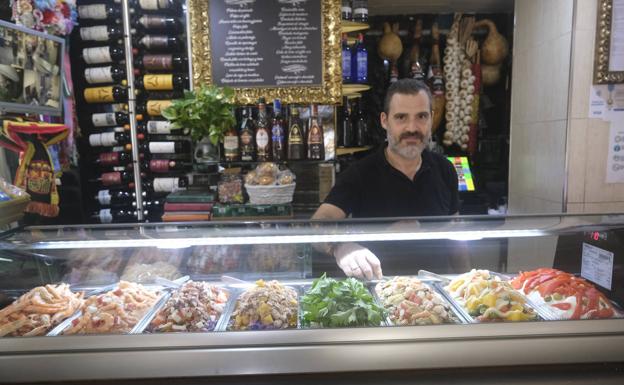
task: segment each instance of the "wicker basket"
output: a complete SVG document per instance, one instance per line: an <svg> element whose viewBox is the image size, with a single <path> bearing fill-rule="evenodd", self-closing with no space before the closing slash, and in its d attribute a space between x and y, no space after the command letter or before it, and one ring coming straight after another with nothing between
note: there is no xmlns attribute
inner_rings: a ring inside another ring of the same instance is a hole
<svg viewBox="0 0 624 385"><path fill-rule="evenodd" d="M292 202L295 189L296 183L285 185L250 185L246 184L245 187L250 198L249 202L252 204L283 204Z"/></svg>

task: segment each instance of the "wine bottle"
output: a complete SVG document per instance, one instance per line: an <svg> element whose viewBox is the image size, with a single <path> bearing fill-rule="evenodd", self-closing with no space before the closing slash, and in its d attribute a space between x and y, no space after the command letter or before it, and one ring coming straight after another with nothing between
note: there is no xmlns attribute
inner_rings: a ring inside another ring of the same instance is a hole
<svg viewBox="0 0 624 385"><path fill-rule="evenodd" d="M121 20L122 16L122 8L119 6L114 6L110 4L104 3L98 3L100 4L79 5L77 8L78 15L80 19L93 20Z"/></svg>
<svg viewBox="0 0 624 385"><path fill-rule="evenodd" d="M85 48L82 51L81 56L86 64L101 64L115 62L119 62L125 58L124 49L118 46L114 45L112 46L101 46L97 47Z"/></svg>
<svg viewBox="0 0 624 385"><path fill-rule="evenodd" d="M324 136L322 126L319 119L318 114L318 107L315 103L311 105L311 110L309 126L307 138L308 158L315 160L321 160L325 158L324 153Z"/></svg>
<svg viewBox="0 0 624 385"><path fill-rule="evenodd" d="M136 200L136 194L134 190L122 189L104 189L98 191L94 198L99 204L104 206L113 205L129 204ZM142 198L144 199L148 197L147 191L142 191Z"/></svg>
<svg viewBox="0 0 624 385"><path fill-rule="evenodd" d="M353 127L351 113L351 108L350 103L346 95L343 99L343 112L341 128L341 132L339 138L339 146L344 147L353 147Z"/></svg>
<svg viewBox="0 0 624 385"><path fill-rule="evenodd" d="M285 124L282 115L281 107L281 103L279 99L275 99L273 103L273 108L274 116L272 122L272 127L271 131L272 135L272 151L273 159L277 161L286 160L285 129Z"/></svg>
<svg viewBox="0 0 624 385"><path fill-rule="evenodd" d="M135 79L135 87L151 91L183 90L189 88L189 78L188 74L180 73L174 74L146 74Z"/></svg>
<svg viewBox="0 0 624 385"><path fill-rule="evenodd" d="M353 0L353 7L352 5L353 13L353 21L364 23L368 21L368 0Z"/></svg>
<svg viewBox="0 0 624 385"><path fill-rule="evenodd" d="M113 25L96 25L98 26L82 27L80 29L80 36L82 41L106 41L119 38L123 36L123 31L120 27Z"/></svg>
<svg viewBox="0 0 624 385"><path fill-rule="evenodd" d="M187 128L174 128L172 123L168 121L164 120L150 120L146 122L138 122L137 128L139 132L145 132L151 135L162 135L177 134L188 135L190 130Z"/></svg>
<svg viewBox="0 0 624 385"><path fill-rule="evenodd" d="M350 46L348 45L347 36L344 32L342 35L342 79L344 83L350 83L352 80L351 76L352 70L351 71L352 55L352 51Z"/></svg>
<svg viewBox="0 0 624 385"><path fill-rule="evenodd" d="M99 67L92 67L84 69L84 78L88 84L116 83L126 80L126 73L125 68L115 65Z"/></svg>
<svg viewBox="0 0 624 385"><path fill-rule="evenodd" d="M231 125L227 132L225 133L224 138L224 156L226 161L236 161L240 159L240 143L238 133L235 126Z"/></svg>
<svg viewBox="0 0 624 385"><path fill-rule="evenodd" d="M92 179L91 178L91 182L99 182L104 186L108 186L119 185L131 182L134 179L133 172L129 171L113 171L111 172L106 172L102 173L99 177Z"/></svg>
<svg viewBox="0 0 624 385"><path fill-rule="evenodd" d="M341 5L341 19L349 21L352 20L352 11L351 0L342 0Z"/></svg>
<svg viewBox="0 0 624 385"><path fill-rule="evenodd" d="M299 112L297 108L293 106L291 109L289 125L288 144L288 158L292 160L298 160L305 159L304 144L304 140L301 121L299 117Z"/></svg>
<svg viewBox="0 0 624 385"><path fill-rule="evenodd" d="M150 116L162 116L162 111L167 108L172 104L172 100L147 100L141 103L137 103L136 108L137 113L145 115L146 114Z"/></svg>
<svg viewBox="0 0 624 385"><path fill-rule="evenodd" d="M256 148L257 146L256 157L257 161L270 161L272 156L269 128L269 124L267 116L265 98L261 97L258 101L258 111L257 126L255 134Z"/></svg>
<svg viewBox="0 0 624 385"><path fill-rule="evenodd" d="M119 112L106 112L104 113L95 113L91 115L91 121L94 127L102 127L124 125L129 123L129 115Z"/></svg>
<svg viewBox="0 0 624 385"><path fill-rule="evenodd" d="M243 114L240 133L241 153L241 161L251 161L255 160L256 146L255 147L254 132L255 124L252 117L252 110L250 106L249 108L243 110Z"/></svg>
<svg viewBox="0 0 624 385"><path fill-rule="evenodd" d="M191 149L191 145L190 141L186 140L180 141L151 141L148 143L139 143L139 150L145 152L152 154L159 154L188 153Z"/></svg>
<svg viewBox="0 0 624 385"><path fill-rule="evenodd" d="M105 152L99 154L95 160L95 164L99 166L118 166L126 164L132 161L132 157L131 153L125 152Z"/></svg>
<svg viewBox="0 0 624 385"><path fill-rule="evenodd" d="M181 5L179 1L173 0L131 0L130 3L131 7L135 8L139 8L145 11L166 11L173 12L181 10ZM120 2L120 0L115 0L116 2Z"/></svg>
<svg viewBox="0 0 624 385"><path fill-rule="evenodd" d="M93 134L89 135L88 140L91 147L110 146L115 146L130 143L131 139L129 132L107 132L105 133L101 133ZM136 136L139 137L140 134ZM140 138L143 139L143 137Z"/></svg>
<svg viewBox="0 0 624 385"><path fill-rule="evenodd" d="M148 180L144 181L143 186L147 191L152 191L155 193L168 193L186 189L189 184L189 179L185 176L178 177L157 177L152 180Z"/></svg>
<svg viewBox="0 0 624 385"><path fill-rule="evenodd" d="M84 98L87 103L108 103L126 101L128 98L128 92L126 87L120 86L113 86L90 87L83 90L83 94Z"/></svg>
<svg viewBox="0 0 624 385"><path fill-rule="evenodd" d="M135 76L140 74L138 68L142 68L148 71L188 71L188 60L186 56L179 54L147 54L139 55L139 50L133 50L135 56L134 65L137 69L135 71Z"/></svg>
<svg viewBox="0 0 624 385"><path fill-rule="evenodd" d="M193 165L189 162L182 162L174 160L166 159L151 159L150 161L146 161L141 164L142 168L146 170L150 171L154 173L165 173L176 172L190 169Z"/></svg>
<svg viewBox="0 0 624 385"><path fill-rule="evenodd" d="M137 26L138 31L161 31L176 34L182 32L182 24L179 19L169 15L145 14L134 19L132 25Z"/></svg>
<svg viewBox="0 0 624 385"><path fill-rule="evenodd" d="M364 112L364 108L363 99L359 97L358 109L356 117L354 126L355 130L355 144L359 147L364 146L368 144L368 130L367 123Z"/></svg>
<svg viewBox="0 0 624 385"><path fill-rule="evenodd" d="M352 70L351 80L356 83L366 83L368 79L367 75L368 65L368 52L364 44L363 38L363 34L358 34L358 39L356 45L353 49L352 55L351 72Z"/></svg>
<svg viewBox="0 0 624 385"><path fill-rule="evenodd" d="M103 224L110 223L114 223L133 222L137 220L137 212L130 210L124 209L104 208L106 209L101 209L92 213L91 218L97 222Z"/></svg>
<svg viewBox="0 0 624 385"><path fill-rule="evenodd" d="M150 51L179 51L183 46L183 41L180 37L176 36L164 35L151 35L153 34L143 35L138 34L133 37L134 44L142 49ZM135 29L131 33L136 34Z"/></svg>

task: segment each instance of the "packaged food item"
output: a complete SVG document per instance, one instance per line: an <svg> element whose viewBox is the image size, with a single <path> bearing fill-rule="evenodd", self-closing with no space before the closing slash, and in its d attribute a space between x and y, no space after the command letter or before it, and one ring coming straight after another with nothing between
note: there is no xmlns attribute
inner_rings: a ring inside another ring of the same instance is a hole
<svg viewBox="0 0 624 385"><path fill-rule="evenodd" d="M241 271L241 250L242 246L236 245L207 245L203 246L195 246L187 263L187 272L191 274L218 274Z"/></svg>
<svg viewBox="0 0 624 385"><path fill-rule="evenodd" d="M385 310L377 304L371 294L361 281L351 278L339 281L332 278L327 278L324 273L320 278L316 279L311 286L301 298L302 320L302 325L314 327L345 327L368 326L380 326L385 315Z"/></svg>
<svg viewBox="0 0 624 385"><path fill-rule="evenodd" d="M127 266L121 278L122 280L139 283L152 283L156 277L159 277L171 280L178 279L181 275L176 266L166 262L159 261L151 264L139 263Z"/></svg>
<svg viewBox="0 0 624 385"><path fill-rule="evenodd" d="M62 333L66 335L77 334L128 333L157 301L160 296L160 292L149 290L140 284L124 281L120 281L117 288L106 293L89 297L81 307L82 315L72 321L71 326Z"/></svg>
<svg viewBox="0 0 624 385"><path fill-rule="evenodd" d="M297 324L298 307L297 296L295 289L283 285L275 280L267 282L263 280L258 280L254 286L241 294L237 300L236 307L230 319L229 330L285 329L290 328L295 328Z"/></svg>
<svg viewBox="0 0 624 385"><path fill-rule="evenodd" d="M528 305L522 295L513 289L509 282L501 280L499 276L492 275L488 270L478 270L474 269L461 275L452 280L444 289L464 307L471 317L480 322L503 321L529 321L538 319L536 311Z"/></svg>
<svg viewBox="0 0 624 385"><path fill-rule="evenodd" d="M0 310L0 336L36 336L45 335L57 325L80 309L84 302L82 292L75 293L70 290L68 284L63 283L56 285L48 285L36 287L20 297L10 305Z"/></svg>
<svg viewBox="0 0 624 385"><path fill-rule="evenodd" d="M223 174L218 184L218 195L220 203L244 203L243 188L243 182L241 176L236 174Z"/></svg>
<svg viewBox="0 0 624 385"><path fill-rule="evenodd" d="M206 282L200 282L188 281L168 299L166 303L149 325L148 330L152 332L203 332L210 331L214 329L223 311L228 299L228 293L224 290L218 287L211 285Z"/></svg>
<svg viewBox="0 0 624 385"><path fill-rule="evenodd" d="M620 313L603 293L597 290L593 284L583 278L553 268L542 268L522 273L511 281L511 285L517 290L521 290L530 300L539 305L548 307L549 311L557 315L559 319L592 319L622 317Z"/></svg>
<svg viewBox="0 0 624 385"><path fill-rule="evenodd" d="M390 318L396 325L426 325L448 323L458 323L460 322L447 302L428 285L416 278L412 277L395 277L391 279L381 282L376 285L375 290Z"/></svg>

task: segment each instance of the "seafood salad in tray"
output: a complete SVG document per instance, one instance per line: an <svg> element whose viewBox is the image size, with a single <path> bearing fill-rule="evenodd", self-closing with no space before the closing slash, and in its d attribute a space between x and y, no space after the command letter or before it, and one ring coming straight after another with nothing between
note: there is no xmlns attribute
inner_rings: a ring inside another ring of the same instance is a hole
<svg viewBox="0 0 624 385"><path fill-rule="evenodd" d="M487 270L478 270L474 269L453 279L443 288L451 299L455 300L468 315L476 322L517 321L531 321L540 319L537 312L528 302L526 298L512 287L510 283L499 276L491 273Z"/></svg>
<svg viewBox="0 0 624 385"><path fill-rule="evenodd" d="M297 328L298 307L297 290L291 287L286 286L275 280L270 281L258 280L253 286L248 288L240 294L236 300L236 306L230 317L228 330L249 330L282 329Z"/></svg>
<svg viewBox="0 0 624 385"><path fill-rule="evenodd" d="M71 292L69 284L38 286L21 296L10 305L0 310L0 337L7 336L38 336L46 334L60 323L74 314L84 303L83 292Z"/></svg>
<svg viewBox="0 0 624 385"><path fill-rule="evenodd" d="M591 283L583 278L553 268L542 268L535 270L521 273L511 281L511 285L516 289L521 291L536 304L546 308L555 315L555 319L593 319L623 317L621 311L616 308L610 300Z"/></svg>
<svg viewBox="0 0 624 385"><path fill-rule="evenodd" d="M387 311L392 324L401 326L414 325L428 325L448 323L459 323L461 322L454 310L446 300L429 285L417 278L405 276L398 276L391 279L380 282L375 286L375 291L380 301Z"/></svg>

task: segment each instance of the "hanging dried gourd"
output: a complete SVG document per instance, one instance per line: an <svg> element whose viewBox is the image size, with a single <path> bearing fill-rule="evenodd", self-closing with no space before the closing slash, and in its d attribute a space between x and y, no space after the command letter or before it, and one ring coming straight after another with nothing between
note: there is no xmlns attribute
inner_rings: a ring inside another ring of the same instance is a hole
<svg viewBox="0 0 624 385"><path fill-rule="evenodd" d="M382 37L379 42L378 47L378 53L382 59L387 60L391 62L396 62L401 55L403 49L401 40L397 33L393 32L393 31L388 22L384 22L383 26L384 32ZM395 23L396 29L398 29L398 23Z"/></svg>
<svg viewBox="0 0 624 385"><path fill-rule="evenodd" d="M488 29L488 33L481 46L482 78L483 85L488 86L494 85L500 80L502 64L509 52L508 43L504 36L499 33L495 24L491 20L485 19L475 23L475 28L480 28L484 27Z"/></svg>

